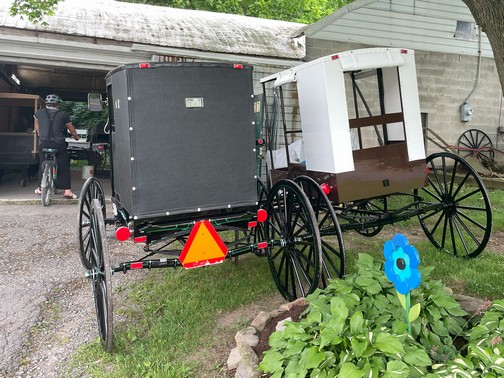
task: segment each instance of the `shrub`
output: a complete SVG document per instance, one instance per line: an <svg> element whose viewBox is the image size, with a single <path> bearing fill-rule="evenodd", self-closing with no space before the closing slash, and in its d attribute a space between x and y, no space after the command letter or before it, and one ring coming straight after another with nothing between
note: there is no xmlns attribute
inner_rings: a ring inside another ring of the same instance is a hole
<svg viewBox="0 0 504 378"><path fill-rule="evenodd" d="M432 268L421 268L422 280L421 287L411 292L412 305L420 302L421 308L418 318L412 322L412 333L408 334L404 311L393 284L386 278L381 264L375 263L370 255L360 254L357 265L358 271L342 280L333 280L325 290L318 290L307 298L309 305L299 322L287 322L284 330L273 333L269 340L271 349L265 353L258 368L274 377L343 377L347 378L374 377L452 377L458 371L475 371L480 359L486 358L485 366L493 372L504 366L500 344L496 346L504 326L502 302L495 302L491 310L468 332L463 332L467 314L447 291L441 281L431 281L429 277ZM453 343L456 336L464 336L469 340L466 357L462 356Z"/></svg>

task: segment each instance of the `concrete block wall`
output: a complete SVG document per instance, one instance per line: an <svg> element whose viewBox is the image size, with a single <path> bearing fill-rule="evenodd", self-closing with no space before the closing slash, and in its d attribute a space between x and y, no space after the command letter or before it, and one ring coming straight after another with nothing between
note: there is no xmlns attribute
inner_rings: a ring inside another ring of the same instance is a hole
<svg viewBox="0 0 504 378"><path fill-rule="evenodd" d="M460 118L460 107L472 90L475 84L478 60L478 56L470 56L422 51L416 50L415 54L421 111L427 114L428 127L437 133L450 145L456 146L460 135L470 129L477 129L487 133L495 148L504 149L504 136L497 135L497 127L504 124L504 112L502 100L502 93L494 59L482 58L480 69L480 79L475 90L467 102L473 107L474 111L471 122L462 122ZM307 39L307 61L338 52L361 48L374 47L360 44L312 39ZM427 150L428 154L441 150L432 143L427 143ZM496 154L495 158L500 160L504 159L500 154Z"/></svg>

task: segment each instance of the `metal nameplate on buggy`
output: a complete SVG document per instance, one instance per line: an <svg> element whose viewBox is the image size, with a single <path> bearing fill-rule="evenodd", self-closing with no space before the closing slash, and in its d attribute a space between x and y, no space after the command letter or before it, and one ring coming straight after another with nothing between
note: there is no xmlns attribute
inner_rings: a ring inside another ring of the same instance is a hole
<svg viewBox="0 0 504 378"><path fill-rule="evenodd" d="M185 104L186 108L203 108L204 106L204 101L203 97L194 97L190 98L185 98Z"/></svg>

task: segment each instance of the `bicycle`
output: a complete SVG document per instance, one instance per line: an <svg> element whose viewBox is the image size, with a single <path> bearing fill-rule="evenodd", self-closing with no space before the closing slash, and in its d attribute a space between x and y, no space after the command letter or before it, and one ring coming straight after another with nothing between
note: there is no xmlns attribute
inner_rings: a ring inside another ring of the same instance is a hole
<svg viewBox="0 0 504 378"><path fill-rule="evenodd" d="M45 154L45 159L42 164L43 164L43 170L41 182L41 190L42 206L48 206L50 202L50 198L51 194L55 193L55 186L57 175L57 166L56 155L59 151L58 149L46 148L41 149Z"/></svg>

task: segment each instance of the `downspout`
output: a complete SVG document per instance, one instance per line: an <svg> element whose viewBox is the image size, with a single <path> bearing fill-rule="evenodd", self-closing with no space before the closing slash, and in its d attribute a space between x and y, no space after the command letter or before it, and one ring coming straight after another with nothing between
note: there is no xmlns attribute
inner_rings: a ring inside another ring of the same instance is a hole
<svg viewBox="0 0 504 378"><path fill-rule="evenodd" d="M481 35L482 31L481 26L478 26L478 54L477 69L475 82L473 87L471 91L464 101L460 108L461 117L461 121L464 122L470 121L472 117L473 109L468 103L468 101L478 87L480 79L481 63L482 58L481 43Z"/></svg>

